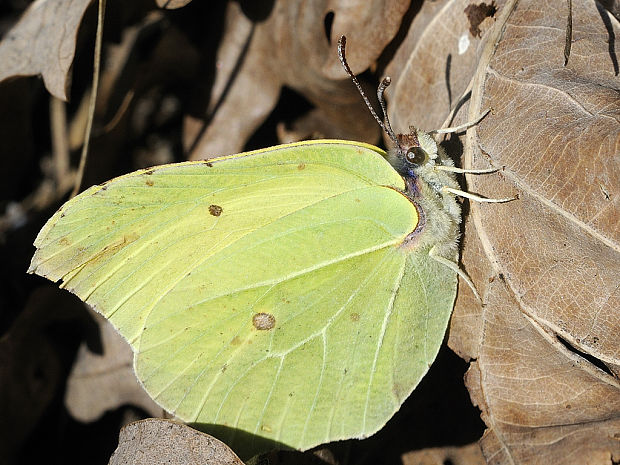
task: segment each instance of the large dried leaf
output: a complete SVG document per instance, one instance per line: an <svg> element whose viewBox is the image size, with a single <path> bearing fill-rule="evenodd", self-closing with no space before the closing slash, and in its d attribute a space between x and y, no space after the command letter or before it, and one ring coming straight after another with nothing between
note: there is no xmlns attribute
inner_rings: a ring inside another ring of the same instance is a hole
<svg viewBox="0 0 620 465"><path fill-rule="evenodd" d="M468 84L474 78L467 118L471 120L490 107L493 112L465 138L465 165L505 167L499 174L468 178L468 190L499 198L517 194L520 200L502 205L472 205L465 231L463 264L484 296L485 308L478 305L465 285L461 286L450 332L450 346L466 358L477 359L470 370L468 389L481 409L488 428L481 443L487 460L497 463L601 463L602 459L620 455L620 385L617 374L620 361L620 243L619 213L620 159L620 110L617 49L620 32L617 21L592 1L573 1L573 45L568 67L562 67L567 9L565 2L499 2L498 12L480 24L482 38L472 35L472 15L466 13L467 1L450 1L425 4L387 70L395 79L390 111L397 129L404 130L410 123L428 129L437 128Z"/></svg>
<svg viewBox="0 0 620 465"><path fill-rule="evenodd" d="M48 92L60 99L66 100L69 83L69 72L74 57L77 33L84 13L92 0L38 0L31 4L20 20L7 34L0 43L0 82L8 78L41 74Z"/></svg>
<svg viewBox="0 0 620 465"><path fill-rule="evenodd" d="M320 135L376 142L379 133L377 126L363 106L357 92L348 80L343 79L345 75L337 59L335 40L329 41L327 35L334 39L346 33L355 45L351 47L349 58L354 71L360 72L374 62L397 31L411 0L324 0L317 2L277 0L266 18L262 20L248 18L237 3L229 3L220 50L217 54L218 69L211 94L206 128L201 121L188 120L186 140L188 146L199 136L191 157L195 159L241 151L246 142L275 106L282 86L292 87L315 105L326 123L322 128L330 133Z"/></svg>
<svg viewBox="0 0 620 465"><path fill-rule="evenodd" d="M482 418L489 427L480 442L488 462L500 464L600 464L611 463L611 457L620 458L618 444L620 400L617 381L565 347L549 329L525 314L512 293L501 280L496 280L488 287L488 308L483 314L484 332L478 360L472 364L466 378L466 384L474 401L483 412Z"/></svg>
<svg viewBox="0 0 620 465"><path fill-rule="evenodd" d="M243 463L225 444L211 436L197 431L185 425L162 419L147 419L129 424L121 430L118 447L110 459L109 464L114 465L130 464L135 465L161 463L180 465L187 464L232 465L243 465Z"/></svg>

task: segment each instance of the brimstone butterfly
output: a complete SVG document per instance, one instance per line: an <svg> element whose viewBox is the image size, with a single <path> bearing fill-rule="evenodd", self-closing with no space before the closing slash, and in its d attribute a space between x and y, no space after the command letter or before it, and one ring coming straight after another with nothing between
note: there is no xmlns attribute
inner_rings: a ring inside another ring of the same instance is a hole
<svg viewBox="0 0 620 465"><path fill-rule="evenodd" d="M418 130L398 137L374 115L397 145L391 166L382 150L363 143L335 140L307 141L203 161L165 165L137 171L91 188L65 203L40 231L29 271L59 282L105 316L133 347L135 372L146 390L162 407L186 422L230 427L231 436L221 438L237 450L254 451L259 446L235 443L235 429L302 451L324 442L370 435L380 429L397 410L427 371L442 343L456 294L460 209L453 193L459 193L452 162L429 134ZM383 91L390 82L385 79L378 91L384 112ZM351 76L340 39L341 61Z"/></svg>

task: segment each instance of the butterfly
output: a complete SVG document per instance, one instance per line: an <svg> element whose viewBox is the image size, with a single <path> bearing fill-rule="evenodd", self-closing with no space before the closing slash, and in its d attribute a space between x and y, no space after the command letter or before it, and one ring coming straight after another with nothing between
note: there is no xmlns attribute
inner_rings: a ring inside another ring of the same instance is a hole
<svg viewBox="0 0 620 465"><path fill-rule="evenodd" d="M334 440L365 437L379 430L399 408L428 370L442 343L456 296L458 275L471 282L458 266L458 242L461 213L457 195L480 199L460 190L454 174L461 172L431 135L413 127L409 134L396 135L390 126L383 94L390 82L386 77L377 90L385 121L378 117L346 62L344 37L339 39L339 57L376 119L395 145L388 153L366 143L337 140L304 141L214 159L158 166L134 172L90 188L63 205L45 224L35 241L36 251L28 271L58 282L105 316L132 347L136 375L149 395L165 409L182 420L219 433L219 437L236 450L249 454L276 445L303 450ZM465 125L442 132L463 131Z"/></svg>

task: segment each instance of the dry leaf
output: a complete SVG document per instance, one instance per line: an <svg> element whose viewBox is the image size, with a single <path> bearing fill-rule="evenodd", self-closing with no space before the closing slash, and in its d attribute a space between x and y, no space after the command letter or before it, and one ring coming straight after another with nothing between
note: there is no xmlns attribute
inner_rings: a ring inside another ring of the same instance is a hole
<svg viewBox="0 0 620 465"><path fill-rule="evenodd" d="M395 132L407 132L410 125L429 131L440 127L449 113L463 94L475 71L479 58L481 38L472 35L469 31L471 25L464 11L468 4L466 0L451 1L425 2L410 26L406 38L399 46L392 60L386 68L386 74L392 77L392 84L386 93L390 103L388 109ZM494 22L493 18L489 18L488 23Z"/></svg>
<svg viewBox="0 0 620 465"><path fill-rule="evenodd" d="M590 364L587 360L567 349L548 328L526 315L503 281L495 280L489 287L488 309L484 312L484 332L478 360L472 363L466 377L466 384L474 402L483 412L482 417L488 428L480 442L487 462L497 464L611 464L614 456L616 463L620 455L618 444L620 429L620 399L617 382L609 375Z"/></svg>
<svg viewBox="0 0 620 465"><path fill-rule="evenodd" d="M351 46L348 54L353 70L359 73L374 62L387 44L395 35L409 4L409 0L349 0L310 2L277 0L266 17L260 20L247 17L238 3L229 3L222 40L217 56L217 72L211 95L206 126L200 121L190 119L187 123L185 139L187 147L193 147L191 157L195 159L241 151L247 140L262 123L275 106L282 85L291 87L315 105L326 123L322 131L331 131L323 137L340 137L375 142L379 134L378 127L366 110L355 89L347 79L337 59L336 40L342 33L350 37Z"/></svg>
<svg viewBox="0 0 620 465"><path fill-rule="evenodd" d="M95 421L107 411L115 409L128 404L140 407L154 416L159 416L164 411L146 393L139 384L135 376L133 368L133 352L127 343L105 318L93 311L90 311L92 317L97 323L99 330L99 336L102 349L100 354L92 352L86 343L82 343L79 349L77 359L68 378L65 394L65 405L72 416L78 421L87 422Z"/></svg>
<svg viewBox="0 0 620 465"><path fill-rule="evenodd" d="M482 454L478 442L459 447L451 447L429 448L405 453L402 457L402 465L444 465L448 464L457 465L485 465L486 463Z"/></svg>
<svg viewBox="0 0 620 465"><path fill-rule="evenodd" d="M192 156L238 152L270 113L284 85L293 88L317 107L291 128L281 128L282 136L318 135L374 141L380 132L336 60L335 43L340 33L348 36L347 56L355 73L373 66L392 40L398 46L387 70L394 82L388 93L395 130L405 131L410 123L426 129L438 128L474 76L472 104L458 115L457 122L474 118L488 107L494 110L464 142L467 165L507 167L498 174L468 179L469 190L492 196L519 194L521 199L508 205L471 205L466 225L462 262L484 296L486 307L480 307L466 286L461 286L448 344L466 359L473 359L466 383L489 429L480 443L489 463L605 463L619 459L618 313L619 283L618 146L618 23L606 11L585 0L573 1L574 43L569 67L562 67L567 3L557 0L541 2L496 1L498 11L472 15L472 8L485 2L456 0L424 2L411 25L401 24L410 0L352 0L311 2L271 1L271 11L258 11L258 2L230 2L217 56L217 74L212 90L206 130ZM168 28L166 13L159 11L158 36L141 36L152 28L149 18L126 31L117 51L117 67L104 68L102 91L106 105L99 107L105 123L119 117L114 131L96 141L94 150L104 156L90 158L114 165L125 156L129 120L137 106L157 101L151 93L186 74L188 87L195 83L196 45L175 22ZM18 75L42 73L49 90L64 99L78 25L89 2L47 1L37 1L0 44L0 80ZM67 400L71 410L96 414L119 403L133 402L135 384L113 399L98 388L123 385L115 376L136 383L128 364L108 350L103 360L85 351L68 384ZM23 399L3 407L10 415L24 417L7 440L19 443L41 413L50 395L43 388L27 407ZM433 459L463 464L468 450L478 461L475 445L458 448L429 449L404 455L403 460L418 461ZM159 68L149 67L129 55L146 44ZM141 450L149 453L178 445L176 439L163 444L155 440ZM122 104L129 90L137 93L125 112ZM2 369L12 377L17 367L5 361ZM189 1L168 2L167 8L184 6ZM138 440L142 434L139 428L127 430ZM201 434L190 430L189 435L202 444ZM38 348L26 343L27 350L47 348L44 339ZM164 432L176 431L183 426L165 426ZM108 330L102 330L103 343L107 347ZM122 446L136 454L134 443ZM59 381L50 378L49 390ZM101 176L106 171L90 165Z"/></svg>
<svg viewBox="0 0 620 465"><path fill-rule="evenodd" d="M122 428L119 439L119 445L109 461L109 465L149 465L157 463L165 463L175 465L191 464L228 465L243 465L242 461L223 443L213 437L195 430L185 425L168 420L158 419L148 419L132 423Z"/></svg>
<svg viewBox="0 0 620 465"><path fill-rule="evenodd" d="M488 28L481 39L471 34L466 1L425 3L388 69L394 79L390 111L396 129L403 131L410 123L426 129L438 128L473 76L473 89L467 117L470 121L490 107L493 112L468 134L464 145L465 166L504 168L496 175L468 176L468 190L497 198L519 194L519 200L503 205L472 205L466 227L462 263L484 296L485 308L480 307L462 284L450 330L450 346L465 358L475 358L466 382L488 428L481 443L487 461L494 463L605 463L620 457L620 348L617 341L620 333L620 191L620 113L618 59L620 28L613 17L590 1L573 1L573 47L569 66L563 67L564 30L567 12L565 2L498 2L498 12L480 24Z"/></svg>
<svg viewBox="0 0 620 465"><path fill-rule="evenodd" d="M6 79L20 76L41 75L48 91L58 98L66 101L69 82L69 71L72 64L75 51L77 33L84 13L92 0L36 0L26 11L20 20L5 36L0 43L0 82Z"/></svg>
<svg viewBox="0 0 620 465"><path fill-rule="evenodd" d="M156 0L157 6L161 8L170 9L175 9L180 8L186 5L192 1L190 0Z"/></svg>

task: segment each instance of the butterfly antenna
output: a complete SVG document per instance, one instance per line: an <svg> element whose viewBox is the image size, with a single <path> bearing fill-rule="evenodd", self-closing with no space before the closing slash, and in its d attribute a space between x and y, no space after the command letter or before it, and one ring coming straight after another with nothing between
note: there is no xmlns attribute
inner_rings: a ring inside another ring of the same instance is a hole
<svg viewBox="0 0 620 465"><path fill-rule="evenodd" d="M392 140L398 145L398 140L391 126L387 112L386 103L384 96L384 92L387 87L391 84L391 78L387 75L382 81L379 86L377 90L377 96L382 109L383 114L385 119L385 125L384 129Z"/></svg>
<svg viewBox="0 0 620 465"><path fill-rule="evenodd" d="M357 88L360 94L364 100L370 112L380 126L388 135L397 146L398 144L398 140L390 124L386 109L386 103L384 97L384 90L391 84L391 80L389 77L385 77L380 84L377 90L377 95L385 121L385 123L378 116L362 88L360 83L356 76L352 72L346 60L345 52L346 38L343 34L338 41L338 56L343 67Z"/></svg>

